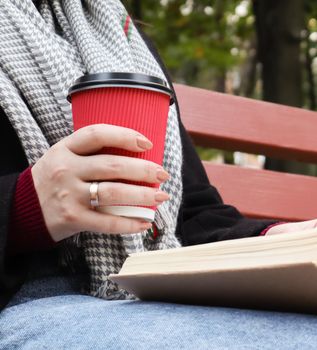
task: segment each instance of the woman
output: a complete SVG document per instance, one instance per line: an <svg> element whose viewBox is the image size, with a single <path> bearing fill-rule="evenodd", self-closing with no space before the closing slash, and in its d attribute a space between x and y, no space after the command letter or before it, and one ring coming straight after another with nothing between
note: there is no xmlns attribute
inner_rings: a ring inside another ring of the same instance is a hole
<svg viewBox="0 0 317 350"><path fill-rule="evenodd" d="M289 348L296 343L290 335L294 328L300 336L300 343L307 335L313 339L314 335L310 329L316 321L310 316L214 308L207 308L135 301L108 301L103 299L132 297L106 284L108 273L117 269L124 259L128 246L161 249L181 245L189 245L256 235L290 231L304 225L311 227L315 222L275 225L275 221L247 219L232 206L224 205L216 189L210 185L201 163L181 122L177 103L170 108L163 168L146 161L93 154L104 146L114 146L140 152L151 148L151 142L133 130L106 125L87 127L72 134L70 109L66 101L67 90L76 78L82 74L103 71L132 71L159 76L172 84L153 46L135 29L119 0L102 1L56 0L49 1L13 0L0 3L0 48L1 162L0 195L2 202L0 221L0 280L2 305L6 306L0 315L0 348L65 348L69 349L88 348L139 349L146 348L210 348L213 344L220 348L234 347L278 347L282 344ZM101 205L117 204L124 198L127 204L137 202L142 205L160 205L159 213L161 221L156 218L155 225L161 229L157 238L148 244L143 238L149 225L139 220L110 216L91 210L90 203L91 182L99 180L98 197ZM107 240L112 248L107 253L104 269L100 277L91 267L87 253L90 242ZM60 243L82 231L93 231L83 236L80 247L73 247L72 261L78 262L71 273L60 266L59 252L70 252ZM161 183L161 191L110 182L116 178ZM87 265L95 285L90 285L90 294L105 298L95 298L82 293L88 274ZM238 334L233 336L226 330L234 327ZM86 261L81 260L83 250ZM261 335L265 336L266 344L261 339Z"/></svg>

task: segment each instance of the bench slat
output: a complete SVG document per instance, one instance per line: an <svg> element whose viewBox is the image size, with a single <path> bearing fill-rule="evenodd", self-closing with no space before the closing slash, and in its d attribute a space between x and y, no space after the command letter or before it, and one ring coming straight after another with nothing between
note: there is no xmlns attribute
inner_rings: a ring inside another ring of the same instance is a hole
<svg viewBox="0 0 317 350"><path fill-rule="evenodd" d="M312 219L317 217L316 201L317 195L317 178L306 176L281 173L265 170L261 170L237 167L238 166L213 164L209 162L203 162L210 181L219 191L225 203L231 204L235 206L245 215L251 217L274 218L284 221L298 221Z"/></svg>
<svg viewBox="0 0 317 350"><path fill-rule="evenodd" d="M175 84L176 93L179 101L183 121L186 128L191 134L195 144L203 146L229 150L238 150L250 153L261 154L277 158L298 160L317 163L317 113L311 111L290 107L219 93L197 88Z"/></svg>

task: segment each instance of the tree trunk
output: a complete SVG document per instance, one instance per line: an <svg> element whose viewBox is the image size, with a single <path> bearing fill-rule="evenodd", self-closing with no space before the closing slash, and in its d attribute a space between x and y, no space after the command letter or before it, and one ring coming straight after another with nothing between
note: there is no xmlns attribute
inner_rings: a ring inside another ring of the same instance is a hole
<svg viewBox="0 0 317 350"><path fill-rule="evenodd" d="M262 65L263 95L264 100L281 104L299 107L302 107L303 98L302 93L302 78L301 53L300 49L301 37L301 33L304 28L304 0L253 0L258 42L258 58ZM285 171L299 173L311 173L311 167L302 163L278 160L268 158L266 162L266 168L274 170Z"/></svg>
<svg viewBox="0 0 317 350"><path fill-rule="evenodd" d="M236 94L247 97L252 97L255 87L256 83L257 67L258 60L256 52L257 42L255 36L253 36L248 44L247 50L248 52L248 56L244 64L242 65L240 73L241 79L241 84Z"/></svg>
<svg viewBox="0 0 317 350"><path fill-rule="evenodd" d="M225 12L226 6L226 0L216 0L215 5L215 15L214 17L218 35L219 35L218 40L219 43L223 43L225 38L224 28L223 27L221 23L222 23ZM215 81L214 88L216 91L221 92L226 92L226 68L224 67L219 67L218 70Z"/></svg>
<svg viewBox="0 0 317 350"><path fill-rule="evenodd" d="M306 39L306 48L305 53L306 59L305 61L306 71L308 82L308 90L309 104L309 108L312 110L316 110L316 104L315 83L313 69L313 61L311 56L309 52L310 48L310 45L308 37Z"/></svg>
<svg viewBox="0 0 317 350"><path fill-rule="evenodd" d="M142 20L142 5L141 0L132 0L132 4L131 5L133 13L133 18L137 20Z"/></svg>

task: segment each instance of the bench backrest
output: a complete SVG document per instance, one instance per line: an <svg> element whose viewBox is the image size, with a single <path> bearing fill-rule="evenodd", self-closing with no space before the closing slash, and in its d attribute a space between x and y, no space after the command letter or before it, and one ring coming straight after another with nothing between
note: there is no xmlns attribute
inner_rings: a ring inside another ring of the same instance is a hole
<svg viewBox="0 0 317 350"><path fill-rule="evenodd" d="M182 85L175 84L176 91L180 106L183 123L191 136L196 145L234 151L239 151L270 156L281 159L290 159L317 163L317 113L311 111L233 96ZM219 165L203 162L210 181L217 187L226 203L235 205L244 214L251 217L274 218L287 221L312 219L317 217L317 207L315 198L317 198L317 178L313 177L246 168L229 165Z"/></svg>

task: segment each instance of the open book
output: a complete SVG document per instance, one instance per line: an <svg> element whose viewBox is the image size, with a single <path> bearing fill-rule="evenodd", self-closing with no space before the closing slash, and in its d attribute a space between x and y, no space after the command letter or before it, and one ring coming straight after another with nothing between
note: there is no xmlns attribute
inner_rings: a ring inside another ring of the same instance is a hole
<svg viewBox="0 0 317 350"><path fill-rule="evenodd" d="M238 239L174 249L131 254L126 260L119 274L109 276L121 286L141 299L182 303L258 308L279 309L310 312L317 312L317 229L300 232Z"/></svg>

